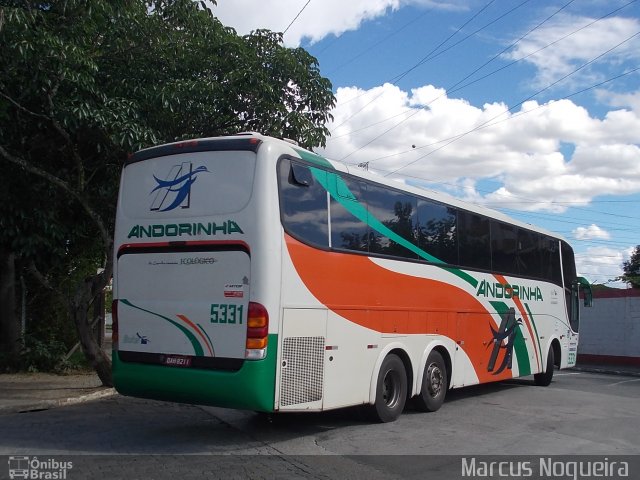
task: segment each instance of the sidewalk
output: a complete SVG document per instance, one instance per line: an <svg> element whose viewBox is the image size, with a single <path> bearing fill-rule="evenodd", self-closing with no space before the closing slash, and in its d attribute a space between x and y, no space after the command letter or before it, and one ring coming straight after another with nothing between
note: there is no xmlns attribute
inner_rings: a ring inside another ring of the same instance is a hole
<svg viewBox="0 0 640 480"><path fill-rule="evenodd" d="M625 375L629 376L640 377L640 367L627 365L606 364L592 363L578 363L572 370L592 373L596 373L616 375Z"/></svg>
<svg viewBox="0 0 640 480"><path fill-rule="evenodd" d="M95 372L88 371L60 375L48 373L32 373L0 374L0 415L4 414L43 410L107 397L117 394L113 388L104 387ZM111 353L111 341L110 336L105 341L103 347L110 357Z"/></svg>
<svg viewBox="0 0 640 480"><path fill-rule="evenodd" d="M96 399L108 397L115 394L115 389L102 386L101 382L95 373L90 372L65 375L60 375L45 373L0 374L0 414L13 413L48 409L65 405L70 405Z"/></svg>

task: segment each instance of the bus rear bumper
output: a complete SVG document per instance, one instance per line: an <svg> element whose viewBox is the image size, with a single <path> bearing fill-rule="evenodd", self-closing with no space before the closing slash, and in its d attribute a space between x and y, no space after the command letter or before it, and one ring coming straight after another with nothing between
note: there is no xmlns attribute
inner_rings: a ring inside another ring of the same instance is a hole
<svg viewBox="0 0 640 480"><path fill-rule="evenodd" d="M113 351L112 364L114 386L121 395L158 400L269 412L274 410L276 353L277 335L269 335L267 354L265 360L245 361L239 371L231 371L196 369L121 361L118 351Z"/></svg>

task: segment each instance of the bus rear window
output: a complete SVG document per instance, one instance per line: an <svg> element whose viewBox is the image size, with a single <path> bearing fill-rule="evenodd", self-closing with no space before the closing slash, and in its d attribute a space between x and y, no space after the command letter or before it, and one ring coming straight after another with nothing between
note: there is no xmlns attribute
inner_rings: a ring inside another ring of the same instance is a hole
<svg viewBox="0 0 640 480"><path fill-rule="evenodd" d="M203 151L152 158L127 165L124 172L121 193L121 208L125 217L141 219L155 219L165 216L178 218L219 215L238 212L246 206L251 198L256 161L255 153L248 151Z"/></svg>

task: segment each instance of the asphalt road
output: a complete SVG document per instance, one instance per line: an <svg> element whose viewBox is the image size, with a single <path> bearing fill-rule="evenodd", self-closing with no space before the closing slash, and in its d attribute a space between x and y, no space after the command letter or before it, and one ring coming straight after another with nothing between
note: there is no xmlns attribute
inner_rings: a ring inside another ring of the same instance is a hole
<svg viewBox="0 0 640 480"><path fill-rule="evenodd" d="M531 379L518 380L451 391L441 411L421 414L408 408L397 422L386 424L370 423L358 409L346 409L332 412L268 416L233 410L167 403L116 396L82 404L42 411L0 415L0 455L37 457L41 459L68 459L76 463L65 478L368 478L428 478L427 472L440 471L438 478L460 478L460 456L497 455L503 456L594 455L604 458L640 454L640 378L568 371L557 372L550 387L535 387ZM0 478L8 478L8 470L0 464ZM637 470L628 478L640 478L640 465Z"/></svg>

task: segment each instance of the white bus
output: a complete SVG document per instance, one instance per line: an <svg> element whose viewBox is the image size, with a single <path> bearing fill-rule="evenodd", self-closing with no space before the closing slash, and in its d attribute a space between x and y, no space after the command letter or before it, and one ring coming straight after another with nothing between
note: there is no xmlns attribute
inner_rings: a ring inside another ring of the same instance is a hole
<svg viewBox="0 0 640 480"><path fill-rule="evenodd" d="M588 281L577 277L572 248L558 236L488 209L463 202L440 193L414 188L321 157L287 142L253 133L162 145L137 152L127 161L122 174L116 221L114 281L113 372L115 388L124 395L267 412L318 411L365 404L379 421L395 421L410 399L420 410L435 411L442 405L447 389L531 375L540 386L550 384L555 366L565 368L575 365L578 339L580 289L586 290L585 305L591 301Z"/></svg>

